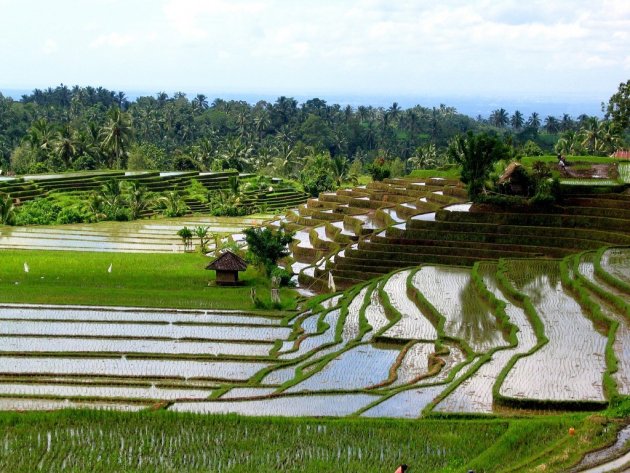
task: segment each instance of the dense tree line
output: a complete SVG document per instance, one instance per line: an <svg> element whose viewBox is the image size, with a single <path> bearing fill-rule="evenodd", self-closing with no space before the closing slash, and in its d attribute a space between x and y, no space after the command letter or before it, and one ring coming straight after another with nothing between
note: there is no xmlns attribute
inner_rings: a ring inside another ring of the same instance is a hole
<svg viewBox="0 0 630 473"><path fill-rule="evenodd" d="M254 171L288 177L298 177L309 159L327 160L326 165L339 171L334 179L339 179L353 161L361 168L378 160L400 159L406 169L432 166L448 159L447 146L460 133L488 131L501 135L516 148L524 148L524 153L551 152L558 143L565 153L606 153L620 145L623 131L608 121L582 115L574 119L569 116L541 118L536 112L526 118L518 110L510 114L504 109L495 110L488 119L468 117L445 105L431 108L417 106L403 110L396 102L387 108L367 106L344 107L315 98L300 104L291 97L280 97L273 103L262 101L252 105L242 101L210 100L200 93L190 100L183 92L170 96L162 92L130 101L124 93L100 88L61 85L55 88L37 89L17 101L0 95L0 167L18 173L115 168L175 170L217 170L231 168L247 172Z"/></svg>

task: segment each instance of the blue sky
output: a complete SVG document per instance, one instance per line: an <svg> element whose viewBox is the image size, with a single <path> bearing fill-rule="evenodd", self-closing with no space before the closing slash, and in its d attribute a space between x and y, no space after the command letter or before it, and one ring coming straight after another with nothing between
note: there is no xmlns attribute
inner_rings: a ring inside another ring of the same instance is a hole
<svg viewBox="0 0 630 473"><path fill-rule="evenodd" d="M535 1L447 0L440 1L376 0L52 0L0 0L0 55L2 62L0 89L44 87L60 84L100 85L117 90L204 92L212 97L222 92L297 95L363 95L508 98L513 100L606 101L620 83L630 78L630 3L626 0L557 0Z"/></svg>

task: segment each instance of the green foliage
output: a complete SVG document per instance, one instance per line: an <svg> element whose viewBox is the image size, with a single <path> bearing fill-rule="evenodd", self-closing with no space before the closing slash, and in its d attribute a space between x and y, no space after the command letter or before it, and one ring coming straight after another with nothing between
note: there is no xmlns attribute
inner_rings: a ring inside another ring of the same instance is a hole
<svg viewBox="0 0 630 473"><path fill-rule="evenodd" d="M526 156L543 156L544 154L543 150L542 150L538 144L531 140L528 140L523 147L523 154Z"/></svg>
<svg viewBox="0 0 630 473"><path fill-rule="evenodd" d="M128 154L127 169L132 170L136 170L167 169L166 164L166 156L163 150L152 144L145 143L141 144L136 143L131 146Z"/></svg>
<svg viewBox="0 0 630 473"><path fill-rule="evenodd" d="M195 235L199 238L200 244L199 248L201 253L205 254L208 250L207 245L210 239L208 234L209 228L208 226L204 227L205 226L197 226L194 231Z"/></svg>
<svg viewBox="0 0 630 473"><path fill-rule="evenodd" d="M182 197L177 192L173 191L169 191L163 196L158 199L158 204L162 210L162 213L167 217L179 217L184 215L189 211L188 207Z"/></svg>
<svg viewBox="0 0 630 473"><path fill-rule="evenodd" d="M304 191L310 195L316 197L319 193L334 190L336 186L334 175L335 173L332 160L328 153L322 153L309 157L300 175L300 181L304 187Z"/></svg>
<svg viewBox="0 0 630 473"><path fill-rule="evenodd" d="M373 180L374 181L381 181L391 176L391 170L390 163L382 157L375 159L373 163L367 166L367 169Z"/></svg>
<svg viewBox="0 0 630 473"><path fill-rule="evenodd" d="M276 267L272 270L270 275L273 280L274 277L278 281L280 286L289 286L292 278L293 274L285 269L280 267Z"/></svg>
<svg viewBox="0 0 630 473"><path fill-rule="evenodd" d="M617 92L612 95L607 106L606 113L607 118L610 118L615 125L621 130L626 130L630 128L630 79L624 83L620 83Z"/></svg>
<svg viewBox="0 0 630 473"><path fill-rule="evenodd" d="M21 206L16 213L15 220L15 225L47 225L55 223L58 215L62 209L60 205L59 205L51 199L39 199L27 202Z"/></svg>
<svg viewBox="0 0 630 473"><path fill-rule="evenodd" d="M0 193L0 223L5 225L9 225L13 224L15 217L15 208L13 200L9 194Z"/></svg>
<svg viewBox="0 0 630 473"><path fill-rule="evenodd" d="M12 170L17 174L26 174L33 171L34 167L37 163L37 154L29 143L22 143L14 149L11 155L10 160Z"/></svg>
<svg viewBox="0 0 630 473"><path fill-rule="evenodd" d="M265 271L267 275L271 275L278 260L289 255L290 253L287 247L292 241L294 233L286 231L283 229L273 230L269 228L263 228L258 227L254 228L249 228L244 231L246 241L248 245L250 258L253 262L261 266Z"/></svg>
<svg viewBox="0 0 630 473"><path fill-rule="evenodd" d="M508 159L510 154L508 147L498 138L484 133L478 135L474 135L470 131L466 136L459 135L454 142L448 151L450 158L462 166L461 175L461 179L467 186L469 196L473 201L484 191L484 181L486 181L494 163L503 159Z"/></svg>
<svg viewBox="0 0 630 473"><path fill-rule="evenodd" d="M193 237L193 231L187 227L185 225L182 229L178 230L177 234L182 240L184 244L185 250L189 250L191 245L191 241Z"/></svg>

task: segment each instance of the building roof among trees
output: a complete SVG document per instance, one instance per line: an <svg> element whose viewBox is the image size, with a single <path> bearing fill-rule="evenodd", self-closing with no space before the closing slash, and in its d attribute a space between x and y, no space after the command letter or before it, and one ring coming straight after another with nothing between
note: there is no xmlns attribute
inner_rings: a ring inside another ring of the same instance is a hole
<svg viewBox="0 0 630 473"><path fill-rule="evenodd" d="M504 172L501 176L498 181L498 184L503 184L511 180L513 176L515 173L520 171L521 166L519 163L511 162L507 167Z"/></svg>
<svg viewBox="0 0 630 473"><path fill-rule="evenodd" d="M228 250L226 251L209 264L206 268L208 270L231 271L243 271L247 269L247 264L242 258Z"/></svg>

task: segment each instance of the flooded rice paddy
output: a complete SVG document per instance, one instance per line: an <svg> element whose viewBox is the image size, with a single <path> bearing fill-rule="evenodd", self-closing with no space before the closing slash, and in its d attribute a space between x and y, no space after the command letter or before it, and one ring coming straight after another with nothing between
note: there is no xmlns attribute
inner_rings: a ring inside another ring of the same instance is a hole
<svg viewBox="0 0 630 473"><path fill-rule="evenodd" d="M183 252L184 247L181 239L176 232L185 226L192 228L199 226L208 227L209 233L232 235L238 240L244 229L264 223L266 218L228 218L205 216L168 219L158 219L127 222L102 222L91 224L76 224L53 226L36 226L20 227L0 226L0 248L11 249L33 249L114 252L160 253Z"/></svg>
<svg viewBox="0 0 630 473"><path fill-rule="evenodd" d="M88 307L7 305L0 307L0 409L56 409L87 406L102 409L142 409L157 401L171 402L171 410L204 413L238 413L248 415L311 416L420 417L424 409L452 413L496 413L495 389L506 399L548 402L605 402L603 379L606 369L606 332L594 325L588 314L561 282L559 262L550 260L507 260L499 264L485 261L476 268L476 277L471 269L428 265L387 275L370 285L325 299L322 303L289 319L235 311L191 311ZM626 361L630 348L630 329L614 306L602 306L602 315L620 323L613 348L619 362L614 378L620 393L628 393L630 370ZM580 259L578 276L608 291L595 274L594 253ZM530 302L532 313L526 311L522 300L513 298L516 290ZM533 330L537 319L545 330L542 335ZM618 256L610 254L605 267L613 266ZM500 302L503 320L490 298Z"/></svg>
<svg viewBox="0 0 630 473"><path fill-rule="evenodd" d="M603 382L603 375L606 369L605 352L607 338L596 330L593 323L578 302L565 292L560 279L559 263L554 261L531 261L520 260L509 262L507 274L514 287L528 297L545 327L545 336L549 341L534 353L518 360L507 376L501 388L501 393L508 397L560 401L586 400L597 401L604 401Z"/></svg>

